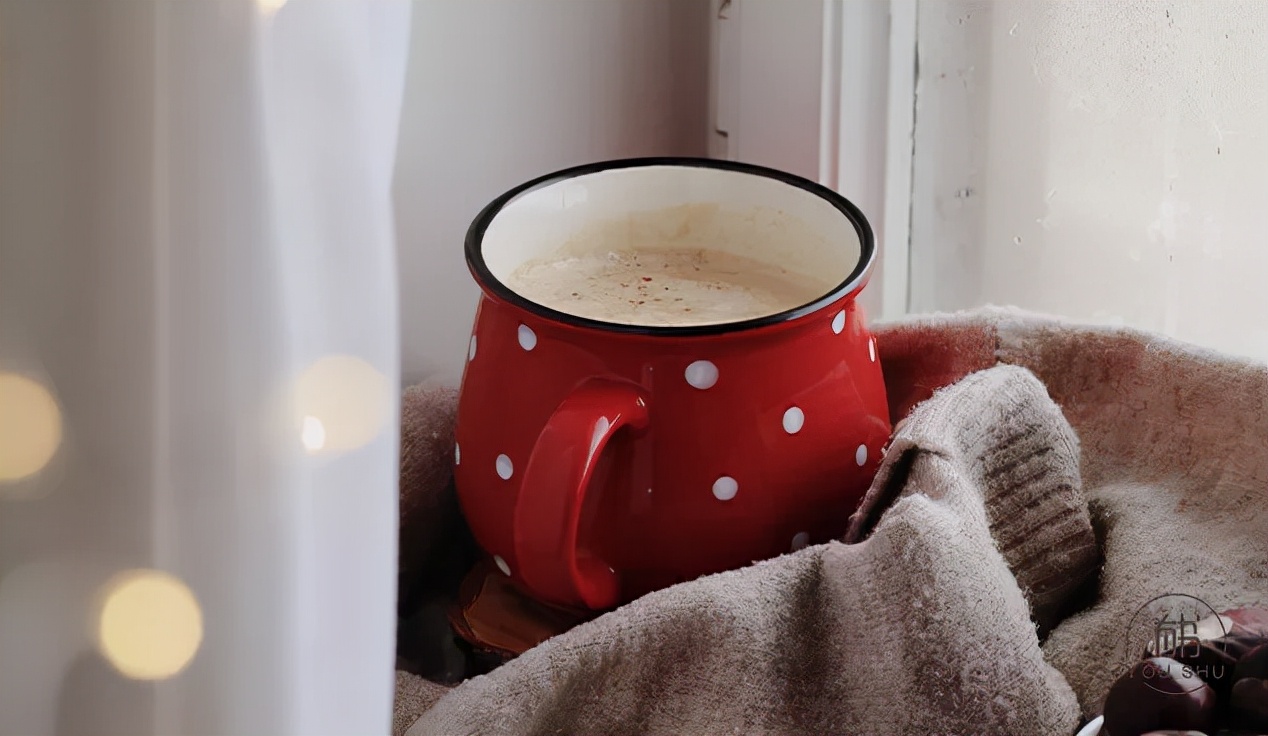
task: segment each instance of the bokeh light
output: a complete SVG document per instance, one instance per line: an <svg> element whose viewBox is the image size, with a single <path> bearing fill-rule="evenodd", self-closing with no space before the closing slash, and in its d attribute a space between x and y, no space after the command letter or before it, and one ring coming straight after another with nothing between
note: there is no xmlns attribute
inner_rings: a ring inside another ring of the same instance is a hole
<svg viewBox="0 0 1268 736"><path fill-rule="evenodd" d="M264 17L271 17L286 4L288 0L256 0L256 4L259 11Z"/></svg>
<svg viewBox="0 0 1268 736"><path fill-rule="evenodd" d="M325 448L326 434L324 426L320 419L312 416L304 417L301 433L301 440L306 450L311 453L315 453Z"/></svg>
<svg viewBox="0 0 1268 736"><path fill-rule="evenodd" d="M296 384L296 414L299 438L305 449L311 453L348 451L362 447L371 442L383 429L387 422L392 399L387 378L363 359L347 355L335 355L320 359L302 373Z"/></svg>
<svg viewBox="0 0 1268 736"><path fill-rule="evenodd" d="M33 475L43 469L53 457L62 441L62 416L57 401L45 386L26 376L8 372L0 372L0 483L19 480Z"/></svg>
<svg viewBox="0 0 1268 736"><path fill-rule="evenodd" d="M120 574L107 584L100 611L97 631L99 648L104 657L124 676L140 680L159 680L169 678L181 672L195 656L204 636L202 612L194 595L182 581L166 573L155 570L133 570Z"/></svg>

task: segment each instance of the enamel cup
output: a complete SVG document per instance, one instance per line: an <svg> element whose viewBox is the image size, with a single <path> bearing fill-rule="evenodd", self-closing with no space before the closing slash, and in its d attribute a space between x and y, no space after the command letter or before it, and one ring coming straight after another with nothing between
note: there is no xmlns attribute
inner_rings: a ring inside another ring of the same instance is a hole
<svg viewBox="0 0 1268 736"><path fill-rule="evenodd" d="M481 292L460 391L454 462L458 499L475 538L499 569L532 598L559 606L602 610L684 580L735 568L840 536L872 479L891 429L876 346L855 300L869 279L876 253L872 232L862 213L839 194L807 180L775 170L726 161L664 158L612 161L576 167L535 179L500 196L477 215L466 237L465 258ZM606 248L622 238L646 242L649 236L699 236L716 248L826 277L830 286L783 312L708 324L656 325L581 317L536 303L506 285L517 268L531 259L541 259L598 227L607 227ZM683 219L684 205L700 205L695 216Z"/></svg>

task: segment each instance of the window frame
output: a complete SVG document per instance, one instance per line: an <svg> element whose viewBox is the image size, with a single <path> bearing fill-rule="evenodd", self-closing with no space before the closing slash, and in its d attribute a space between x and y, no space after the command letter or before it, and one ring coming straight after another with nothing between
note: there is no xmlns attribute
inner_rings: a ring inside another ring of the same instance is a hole
<svg viewBox="0 0 1268 736"><path fill-rule="evenodd" d="M912 169L915 126L917 22L918 0L777 0L711 0L711 66L708 147L711 156L772 166L815 180L846 196L866 213L876 235L881 258L860 303L872 317L887 321L907 314L912 303L911 268ZM781 104L756 104L774 99Z"/></svg>

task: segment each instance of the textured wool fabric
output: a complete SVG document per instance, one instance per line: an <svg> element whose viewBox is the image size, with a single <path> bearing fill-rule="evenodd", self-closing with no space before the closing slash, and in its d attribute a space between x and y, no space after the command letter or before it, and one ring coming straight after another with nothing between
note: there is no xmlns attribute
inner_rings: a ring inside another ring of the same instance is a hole
<svg viewBox="0 0 1268 736"><path fill-rule="evenodd" d="M397 650L398 669L407 670L397 697L399 715L402 699L412 692L432 692L420 683L410 691L411 675L449 683L467 676L469 668L451 637L442 636L449 628L446 610L465 572L477 560L478 550L467 529L452 484L457 391L446 387L419 386L408 388L402 398L401 421L400 499Z"/></svg>
<svg viewBox="0 0 1268 736"><path fill-rule="evenodd" d="M1091 549L1094 542L1078 482L1076 447L1065 422L1036 379L1023 369L1000 367L970 376L919 407L901 431L885 467L900 496L863 543L819 545L775 560L660 591L548 641L486 676L472 679L439 701L411 730L411 734L504 733L968 733L990 724L1002 732L1068 735L1077 724L1078 706L1062 676L1044 662L1025 597L992 539L992 525L1009 541L1028 533L1031 517L1013 508L1038 497L1045 512L1033 514L1070 531L1074 549ZM1094 569L1091 557L1072 555L1063 574L1072 579L1085 578ZM1034 446L1054 449L1035 455Z"/></svg>
<svg viewBox="0 0 1268 736"><path fill-rule="evenodd" d="M397 671L396 688L392 730L394 736L404 734L417 719L418 715L426 710L449 689L446 686L432 682L420 676L406 672Z"/></svg>
<svg viewBox="0 0 1268 736"><path fill-rule="evenodd" d="M1170 594L1194 595L1217 610L1247 606L1268 606L1268 367L1146 334L1113 329L1072 330L1062 325L1001 316L998 327L1000 360L1028 366L1041 378L1083 440L1084 477L1105 560L1096 605L1063 621L1044 644L1046 658L1067 675L1088 715L1099 713L1108 687L1122 670L1121 641L1133 613L1152 597Z"/></svg>
<svg viewBox="0 0 1268 736"><path fill-rule="evenodd" d="M1217 608L1268 604L1268 368L1133 330L1084 326L1012 310L990 308L952 315L930 315L876 328L897 430L876 481L841 541L661 590L548 641L494 671L447 690L400 672L395 733L411 722L410 735L471 733L986 733L1071 734L1086 716L1097 714L1109 684L1121 669L1120 644L1132 612L1155 595L1194 594ZM451 496L451 486L440 482L413 492Z"/></svg>
<svg viewBox="0 0 1268 736"><path fill-rule="evenodd" d="M1041 384L1027 371L1006 365L971 374L921 405L898 428L876 480L850 522L845 542L864 541L871 524L892 505L894 494L921 493L934 498L935 489L923 478L911 479L912 467L932 456L946 463L956 463L955 471L974 489L973 514L981 504L993 542L1028 601L1031 615L1043 635L1081 601L1077 594L1090 582L1099 562L1087 504L1080 487L1078 441L1056 405L1047 399Z"/></svg>
<svg viewBox="0 0 1268 736"><path fill-rule="evenodd" d="M1110 683L1123 671L1123 640L1134 613L1152 598L1172 594L1195 596L1215 609L1268 605L1268 366L1129 328L1090 326L1011 309L985 308L963 313L915 317L879 328L878 340L892 406L901 409L926 397L930 388L999 361L1029 368L1044 384L1080 438L1083 480L1103 562L1096 591L1084 609L1061 621L1043 643L1046 659L1064 674L1078 696L1085 718L1099 714Z"/></svg>
<svg viewBox="0 0 1268 736"><path fill-rule="evenodd" d="M453 541L455 533L452 521L458 510L453 492L445 488L451 481L457 391L451 388L433 388L411 387L403 393L401 407L400 502L399 595L403 604L411 601L434 574L429 565L440 556L442 546Z"/></svg>

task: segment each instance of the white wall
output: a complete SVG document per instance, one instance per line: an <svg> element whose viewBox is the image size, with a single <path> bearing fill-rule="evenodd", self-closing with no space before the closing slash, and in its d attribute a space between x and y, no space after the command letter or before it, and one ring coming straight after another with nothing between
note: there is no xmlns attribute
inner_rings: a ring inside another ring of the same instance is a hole
<svg viewBox="0 0 1268 736"><path fill-rule="evenodd" d="M460 374L478 292L463 260L462 245L467 226L480 208L503 191L529 178L569 165L611 158L647 155L705 155L707 138L709 0L449 0L414 4L410 58L395 185L395 199L401 285L403 382L432 380L456 383Z"/></svg>
<svg viewBox="0 0 1268 736"><path fill-rule="evenodd" d="M1032 2L945 2L921 2L912 229L912 308L916 311L959 308L984 303L1008 304L1085 319L1134 325L1225 350L1268 359L1268 247L1264 247L1264 219L1268 207L1268 3L1120 0L1110 3Z"/></svg>

